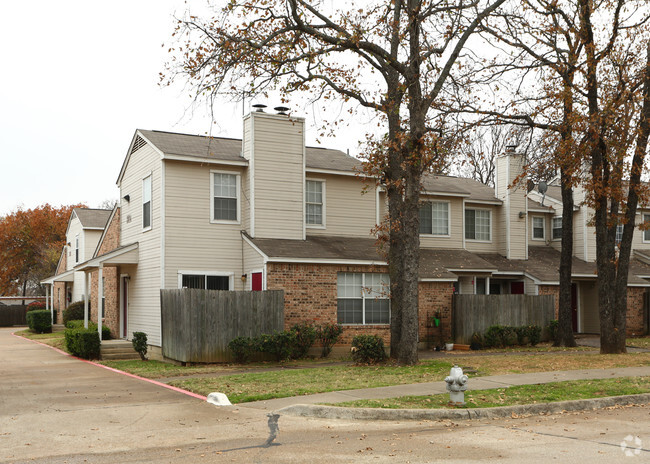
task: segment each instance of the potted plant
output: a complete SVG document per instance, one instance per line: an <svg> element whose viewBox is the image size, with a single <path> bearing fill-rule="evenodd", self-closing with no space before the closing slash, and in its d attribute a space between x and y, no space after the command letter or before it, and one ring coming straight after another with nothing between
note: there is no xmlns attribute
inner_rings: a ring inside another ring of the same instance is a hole
<svg viewBox="0 0 650 464"><path fill-rule="evenodd" d="M448 340L447 342L446 340L445 347L446 351L452 351L454 347L454 345L453 340Z"/></svg>

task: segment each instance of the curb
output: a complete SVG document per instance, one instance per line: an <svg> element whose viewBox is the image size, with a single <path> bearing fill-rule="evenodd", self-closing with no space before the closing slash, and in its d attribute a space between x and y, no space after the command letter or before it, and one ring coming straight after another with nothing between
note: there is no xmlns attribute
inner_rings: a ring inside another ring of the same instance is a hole
<svg viewBox="0 0 650 464"><path fill-rule="evenodd" d="M394 421L411 420L420 421L427 420L431 421L444 420L475 420L505 418L515 418L521 416L560 413L570 411L581 411L599 409L615 406L619 406L639 404L650 404L650 393L642 394L557 402L487 408L463 409L390 409L368 408L351 408L331 406L298 404L286 407L274 412L275 414L329 419L356 420L379 420Z"/></svg>

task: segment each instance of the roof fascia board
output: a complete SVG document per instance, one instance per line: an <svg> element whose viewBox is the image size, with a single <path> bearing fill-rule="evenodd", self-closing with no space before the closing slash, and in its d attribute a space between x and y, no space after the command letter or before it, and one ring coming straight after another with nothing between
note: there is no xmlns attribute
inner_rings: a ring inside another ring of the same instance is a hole
<svg viewBox="0 0 650 464"><path fill-rule="evenodd" d="M234 160L222 160L214 158L201 158L190 156L185 155L169 154L163 154L162 159L166 160L183 161L199 163L206 164L229 165L236 166L248 166L249 164L247 160L238 161Z"/></svg>
<svg viewBox="0 0 650 464"><path fill-rule="evenodd" d="M490 269L455 269L447 267L447 270L450 272L459 273L457 272L464 273L488 273L492 274L498 271L496 268Z"/></svg>
<svg viewBox="0 0 650 464"><path fill-rule="evenodd" d="M310 258L292 258L272 257L268 257L268 263L287 263L310 264L326 264L349 265L357 265L380 266L388 266L387 262L383 261L365 260L352 260L330 259L326 259L318 258L314 259Z"/></svg>
<svg viewBox="0 0 650 464"><path fill-rule="evenodd" d="M164 157L164 153L143 135L140 130L136 130L133 136L127 152L126 156L119 174L116 183L119 186L122 180L128 164L129 163L133 146L138 136L140 136L154 151L158 153L161 159Z"/></svg>
<svg viewBox="0 0 650 464"><path fill-rule="evenodd" d="M500 206L503 205L503 201L499 200L476 200L469 198L467 198L466 203L469 204L483 204Z"/></svg>
<svg viewBox="0 0 650 464"><path fill-rule="evenodd" d="M108 229L113 219L117 209L119 208L118 203L116 203L111 212L107 221L106 225L103 229L102 235L101 235L95 250L91 259L96 257L99 250L101 246L102 245Z"/></svg>
<svg viewBox="0 0 650 464"><path fill-rule="evenodd" d="M140 243L136 242L116 250L114 250L98 257L89 260L81 264L74 268L74 270L79 271L97 267L105 261L120 255L128 252L133 251L139 248L139 244Z"/></svg>
<svg viewBox="0 0 650 464"><path fill-rule="evenodd" d="M241 235L244 241L259 254L262 256L264 263L268 262L269 258L261 249L254 244L250 238L246 233L242 231Z"/></svg>
<svg viewBox="0 0 650 464"><path fill-rule="evenodd" d="M420 278L419 280L418 278L418 282L457 282L459 278L453 279L455 278Z"/></svg>
<svg viewBox="0 0 650 464"><path fill-rule="evenodd" d="M357 173L353 171L341 171L326 169L315 168L311 168L307 166L304 170L308 173L335 175L344 176L357 177ZM364 176L363 178L368 178L368 179L372 178L374 179L375 177Z"/></svg>
<svg viewBox="0 0 650 464"><path fill-rule="evenodd" d="M451 192L435 191L431 191L423 190L419 193L422 195L438 196L455 197L464 198L468 198L472 195L469 193L455 193Z"/></svg>

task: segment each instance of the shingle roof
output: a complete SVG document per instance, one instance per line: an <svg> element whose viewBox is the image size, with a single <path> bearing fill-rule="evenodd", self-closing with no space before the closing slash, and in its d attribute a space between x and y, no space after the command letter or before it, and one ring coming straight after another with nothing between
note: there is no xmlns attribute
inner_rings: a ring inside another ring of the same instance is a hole
<svg viewBox="0 0 650 464"><path fill-rule="evenodd" d="M97 209L79 208L75 208L74 212L80 221L83 228L104 228L111 214L112 210Z"/></svg>
<svg viewBox="0 0 650 464"><path fill-rule="evenodd" d="M536 201L529 198L527 199L528 205L528 209L531 210L542 210L547 211L550 213L554 213L555 211L553 207L549 205L543 205L539 202Z"/></svg>

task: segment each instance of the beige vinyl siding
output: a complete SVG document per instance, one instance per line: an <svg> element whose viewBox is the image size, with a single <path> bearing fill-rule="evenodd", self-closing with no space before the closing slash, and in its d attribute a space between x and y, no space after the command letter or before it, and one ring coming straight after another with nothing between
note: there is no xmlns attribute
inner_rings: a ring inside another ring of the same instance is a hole
<svg viewBox="0 0 650 464"><path fill-rule="evenodd" d="M459 276L458 279L459 290L459 294L474 294L474 282L473 284L474 276Z"/></svg>
<svg viewBox="0 0 650 464"><path fill-rule="evenodd" d="M244 272L247 276L244 290L251 290L252 286L252 272L261 270L265 273L266 272L265 268L264 257L246 242L242 241L244 260ZM266 279L265 274L262 279Z"/></svg>
<svg viewBox="0 0 650 464"><path fill-rule="evenodd" d="M325 212L324 216L325 228L307 226L306 235L367 236L371 236L371 232L376 224L376 195L374 189L370 189L368 193L362 194L364 183L358 178L351 176L341 176L314 174L307 173L306 180L323 181L325 186L324 193Z"/></svg>
<svg viewBox="0 0 650 464"><path fill-rule="evenodd" d="M84 297L84 282L85 272L74 272L73 277L72 294L72 298L71 302L83 301ZM90 291L90 287L88 290Z"/></svg>
<svg viewBox="0 0 650 464"><path fill-rule="evenodd" d="M529 295L537 295L538 293L538 288L536 283L531 279L525 276L524 281L524 294Z"/></svg>
<svg viewBox="0 0 650 464"><path fill-rule="evenodd" d="M178 288L178 271L198 271L232 273L234 277L234 291L243 289L241 279L242 269L241 224L210 223L211 209L210 187L212 180L211 171L229 172L242 175L243 169L231 166L199 165L201 164L165 160L165 190L166 194L165 205L166 214L165 229L165 288ZM243 196L240 190L239 195L240 202Z"/></svg>
<svg viewBox="0 0 650 464"><path fill-rule="evenodd" d="M495 218L497 218L499 208L493 205L477 204L466 202L465 205L465 209L487 209L491 211L491 241L489 242L470 240L465 239L465 247L469 252L486 253L491 253L498 252L497 247L497 242L496 237L499 232L497 223L495 223ZM463 213L463 221L464 219L464 211Z"/></svg>
<svg viewBox="0 0 650 464"><path fill-rule="evenodd" d="M145 146L131 155L120 185L121 211L121 245L139 242L139 265L120 271L129 273L131 277L129 284L128 331L129 340L135 330L147 333L149 345L161 346L160 307L161 262L161 207L162 165L159 154L149 145ZM143 232L142 223L142 180L151 173L152 177L152 196L151 229ZM131 197L129 203L122 198L127 194Z"/></svg>
<svg viewBox="0 0 650 464"><path fill-rule="evenodd" d="M103 230L93 230L85 229L83 233L83 261L86 261L92 258L96 249L102 234Z"/></svg>
<svg viewBox="0 0 650 464"><path fill-rule="evenodd" d="M644 221L644 214L650 215L650 211L646 210L642 210L641 212L637 214L635 224L636 222L636 226L634 232L632 245L632 249L644 250L646 251L650 250L650 242L644 242L644 231L638 228Z"/></svg>
<svg viewBox="0 0 650 464"><path fill-rule="evenodd" d="M254 237L266 238L303 239L304 198L303 194L304 172L304 141L303 137L304 125L302 120L291 120L285 116L270 115L263 113L251 113L253 128L253 160L252 171L254 215Z"/></svg>
<svg viewBox="0 0 650 464"><path fill-rule="evenodd" d="M67 260L66 270L70 270L83 261L84 252L83 245L83 231L81 223L74 213L73 213L66 236L66 240L70 245L66 248ZM79 235L80 244L80 248L79 252L80 254L78 263L75 260L75 240L77 235Z"/></svg>
<svg viewBox="0 0 650 464"><path fill-rule="evenodd" d="M463 245L463 222L464 214L462 198L424 195L421 195L421 202L433 202L440 201L449 203L449 210L450 214L449 223L449 231L450 235L448 237L442 236L420 235L420 248L435 248L462 249Z"/></svg>

